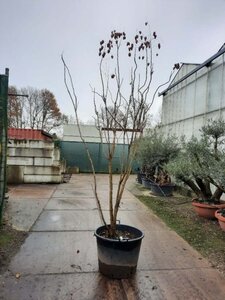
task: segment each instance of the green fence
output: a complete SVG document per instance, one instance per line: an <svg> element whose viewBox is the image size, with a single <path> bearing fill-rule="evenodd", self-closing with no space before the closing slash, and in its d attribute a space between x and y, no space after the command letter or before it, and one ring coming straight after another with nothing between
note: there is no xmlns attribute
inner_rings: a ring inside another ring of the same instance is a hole
<svg viewBox="0 0 225 300"><path fill-rule="evenodd" d="M6 165L7 143L7 109L8 87L8 69L6 69L6 74L4 75L0 75L0 224L1 222L3 209L5 193L6 185Z"/></svg>
<svg viewBox="0 0 225 300"><path fill-rule="evenodd" d="M78 142L60 141L61 154L61 158L66 160L67 166L72 167L79 167L80 172L87 173L91 172L91 168L88 159L83 143ZM96 173L108 173L108 169L107 150L108 145L99 143L87 143L88 148L90 152L95 168ZM127 145L117 144L113 161L113 173L120 173L121 164L124 159L126 155L128 150ZM134 163L133 168L133 172L136 172L138 164Z"/></svg>

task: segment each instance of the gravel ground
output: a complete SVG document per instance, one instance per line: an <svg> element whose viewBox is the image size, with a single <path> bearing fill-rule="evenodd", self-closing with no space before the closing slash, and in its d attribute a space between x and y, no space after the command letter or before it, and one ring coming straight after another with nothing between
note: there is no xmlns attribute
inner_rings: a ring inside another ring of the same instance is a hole
<svg viewBox="0 0 225 300"><path fill-rule="evenodd" d="M3 219L2 224L0 228L0 274L4 273L7 269L10 262L13 256L17 253L24 241L28 234L27 232L19 231L16 230L12 228L12 227L9 223L6 216L3 216Z"/></svg>

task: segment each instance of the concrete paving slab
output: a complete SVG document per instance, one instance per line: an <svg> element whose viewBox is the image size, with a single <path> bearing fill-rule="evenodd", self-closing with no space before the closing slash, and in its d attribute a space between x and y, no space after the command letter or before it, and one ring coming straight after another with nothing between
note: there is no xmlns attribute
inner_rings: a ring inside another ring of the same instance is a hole
<svg viewBox="0 0 225 300"><path fill-rule="evenodd" d="M9 269L13 274L20 272L22 276L32 274L50 274L92 272L97 272L98 268L96 240L92 232L53 232L41 233L43 232L33 233L28 237L18 253L11 262Z"/></svg>
<svg viewBox="0 0 225 300"><path fill-rule="evenodd" d="M71 211L56 211L58 210L53 211L45 210L41 215L33 227L31 231L65 231L90 230L94 231L98 227L101 225L98 212L97 210L89 211L80 210L80 211L75 210Z"/></svg>
<svg viewBox="0 0 225 300"><path fill-rule="evenodd" d="M10 198L7 204L7 213L9 221L15 229L23 231L29 231L33 225L47 203L49 199L48 198L36 199L12 199L10 195Z"/></svg>
<svg viewBox="0 0 225 300"><path fill-rule="evenodd" d="M56 274L52 275L38 275L26 277L21 277L21 279L16 281L15 278L9 276L5 281L3 288L0 288L0 298L5 299L16 300L21 299L25 300L30 299L37 300L64 300L68 299L73 300L122 300L127 299L124 289L120 281L116 280L107 280L98 273L86 273L81 274L64 274L60 275Z"/></svg>
<svg viewBox="0 0 225 300"><path fill-rule="evenodd" d="M25 275L32 274L72 273L81 272L98 272L97 261L96 241L92 231L90 232L85 231L83 232L36 232L31 234L27 239L19 252L11 262L9 270L14 274L18 272ZM168 244L166 236L168 232L160 232L161 237L158 242L159 232L148 233L143 240L140 255L138 266L138 270L167 270L200 269L210 269L210 264L187 244L181 239L174 245ZM175 238L172 232L170 238Z"/></svg>
<svg viewBox="0 0 225 300"><path fill-rule="evenodd" d="M72 189L76 188L87 189L93 189L93 181L87 181L89 182L82 181L78 181L77 179L77 181L65 183L60 184L57 189L61 190L62 189ZM99 186L100 189L103 190L108 190L108 183L106 182L102 182ZM116 184L115 182L114 187Z"/></svg>
<svg viewBox="0 0 225 300"><path fill-rule="evenodd" d="M21 299L25 300L29 299L38 300L36 299L55 300L69 299L76 300L122 300L126 299L133 300L173 300L177 299L198 300L224 300L225 289L223 286L224 279L216 277L214 270L206 270L203 274L202 270L167 270L163 271L138 271L136 275L133 279L115 280L111 280L104 277L97 273L63 274L38 275L22 276L18 279L9 274L4 280L0 287L0 299L16 300ZM209 279L206 284L205 277Z"/></svg>
<svg viewBox="0 0 225 300"><path fill-rule="evenodd" d="M43 198L48 199L52 196L53 191L56 189L57 185L53 184L52 185L38 184L24 184L17 186L9 187L10 191L9 194L10 200L11 198L14 199L39 199Z"/></svg>
<svg viewBox="0 0 225 300"><path fill-rule="evenodd" d="M65 198L51 198L46 207L44 208L47 210L71 210L75 209L84 210L90 210L95 209L97 208L96 201L94 197L87 197L89 198L76 196L77 197ZM143 209L143 204L139 202L137 202L134 197L127 199L123 199L121 202L120 209L123 210L134 210ZM107 202L105 198L105 201L101 201L103 210L107 210L108 208L108 200Z"/></svg>
<svg viewBox="0 0 225 300"><path fill-rule="evenodd" d="M43 211L35 224L32 229L32 231L69 231L86 230L90 230L94 231L98 226L101 226L101 224L98 212L96 208L95 210L86 210L88 211L80 210L66 210L62 211L56 210L47 210ZM125 211L121 210L118 214L118 219L122 225L123 224L132 225L137 227L144 231L166 230L166 225L153 215L153 219L149 219L150 216L147 211L141 210L138 212L130 210L129 214ZM106 221L109 220L108 212L106 210L105 213ZM147 221L147 223L144 222Z"/></svg>
<svg viewBox="0 0 225 300"><path fill-rule="evenodd" d="M121 280L111 280L98 273L96 243L93 232L100 223L97 210L92 208L93 193L90 197L91 189L84 189L84 184L92 180L91 175L79 175L72 176L69 187L58 185L54 197L49 193L49 202L42 212L32 229L33 230L9 265L9 271L0 277L0 299L8 300L45 299L75 300L90 299L117 299L153 299L157 300L164 299L209 299L223 300L225 293L225 279L196 251L174 232L166 227L166 225L145 207L141 204L126 190L126 200L130 200L119 213L118 219L123 223L130 224L143 230L145 234L142 244L137 273L133 279ZM107 176L100 174L98 179L102 186L101 193L107 199ZM20 198L15 192L15 199L32 199L26 191L30 189L26 186L24 189L20 188ZM85 193L81 196L76 197L76 192ZM20 277L16 280L15 273L21 273ZM129 179L128 186L132 189L131 181ZM139 203L135 209L135 202Z"/></svg>
<svg viewBox="0 0 225 300"><path fill-rule="evenodd" d="M62 198L64 197L67 198L80 196L78 197L92 197L95 195L91 187L84 189L85 188L63 189L58 189L53 193L52 197L55 198L57 197ZM98 194L101 200L102 199L108 199L108 191L106 190L101 190L103 189L99 190ZM129 191L124 191L123 198L125 199L131 197L133 197Z"/></svg>

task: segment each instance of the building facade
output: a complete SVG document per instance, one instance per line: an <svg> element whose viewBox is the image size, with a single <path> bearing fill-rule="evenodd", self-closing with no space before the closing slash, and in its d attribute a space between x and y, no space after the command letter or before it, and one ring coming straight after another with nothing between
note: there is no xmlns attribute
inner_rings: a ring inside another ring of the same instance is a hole
<svg viewBox="0 0 225 300"><path fill-rule="evenodd" d="M162 110L162 117L161 121L162 125L162 132L166 134L171 134L179 137L185 135L187 139L194 135L198 137L200 133L199 129L209 120L212 119L225 118L225 47L224 44L218 52L201 64L182 64L178 72L168 88L163 91L160 95L163 95Z"/></svg>

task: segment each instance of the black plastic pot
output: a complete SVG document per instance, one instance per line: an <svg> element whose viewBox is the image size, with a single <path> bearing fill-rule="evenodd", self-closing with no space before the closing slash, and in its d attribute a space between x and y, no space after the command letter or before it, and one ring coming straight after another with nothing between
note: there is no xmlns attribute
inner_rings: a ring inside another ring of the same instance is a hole
<svg viewBox="0 0 225 300"><path fill-rule="evenodd" d="M157 196L171 196L173 192L175 186L174 184L160 185L156 184L152 184L151 187L151 193Z"/></svg>
<svg viewBox="0 0 225 300"><path fill-rule="evenodd" d="M101 226L95 231L95 235L97 239L98 260L99 264L99 271L106 276L114 279L129 278L135 274L142 240L144 236L143 232L136 228L126 225L119 224L117 226L117 230L129 232L135 236L135 238L123 240L118 240L106 238L100 235L105 230L105 226Z"/></svg>
<svg viewBox="0 0 225 300"><path fill-rule="evenodd" d="M152 183L152 181L146 178L142 178L142 183L145 188L151 189Z"/></svg>
<svg viewBox="0 0 225 300"><path fill-rule="evenodd" d="M142 184L142 179L145 178L146 175L143 173L139 173L141 172L137 173L137 182L141 184Z"/></svg>
<svg viewBox="0 0 225 300"><path fill-rule="evenodd" d="M142 174L141 173L137 173L137 182L140 184L142 184Z"/></svg>

